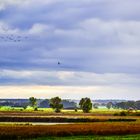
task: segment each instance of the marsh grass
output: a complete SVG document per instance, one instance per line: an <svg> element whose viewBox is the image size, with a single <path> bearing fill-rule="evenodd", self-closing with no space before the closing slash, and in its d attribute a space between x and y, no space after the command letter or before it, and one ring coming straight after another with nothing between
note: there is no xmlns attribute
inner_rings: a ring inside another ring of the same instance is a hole
<svg viewBox="0 0 140 140"><path fill-rule="evenodd" d="M91 135L120 135L135 134L139 134L140 132L140 123L136 122L99 122L97 123L88 123L72 124L58 125L46 126L38 125L40 126L24 125L0 125L0 139L18 139L19 137L22 138L33 138L51 136L73 136L84 135L82 136Z"/></svg>
<svg viewBox="0 0 140 140"><path fill-rule="evenodd" d="M49 109L44 110L40 109L38 110L40 111L26 110L4 110L0 111L0 121L3 122L15 122L15 124L0 124L0 140L9 139L24 139L28 138L29 139L41 137L47 137L47 139L51 136L56 137L78 136L81 135L85 136L94 135L104 135L102 136L111 135L109 136L116 135L140 134L140 118L139 116L135 116L132 114L129 116L114 116L113 113L118 111L112 110L112 113L109 109L108 111L104 109L104 110L97 111L89 113L75 112L64 110L63 109L61 113L54 113L53 110ZM55 125L38 125L36 126L31 124L30 122L74 122L74 124L69 124L61 125L63 124ZM25 124L16 124L16 122L28 122ZM135 113L139 113L139 111L137 112L133 112ZM119 110L120 113L122 111L120 110ZM83 122L85 123L80 123Z"/></svg>

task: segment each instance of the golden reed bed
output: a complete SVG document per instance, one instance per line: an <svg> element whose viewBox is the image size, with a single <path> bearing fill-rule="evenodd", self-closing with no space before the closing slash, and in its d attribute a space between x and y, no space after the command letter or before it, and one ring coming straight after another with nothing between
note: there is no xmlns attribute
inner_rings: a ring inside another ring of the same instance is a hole
<svg viewBox="0 0 140 140"><path fill-rule="evenodd" d="M55 125L49 126L44 126L38 125L40 126L26 125L0 125L0 138L6 139L13 138L11 139L22 138L30 138L44 136L63 136L82 135L113 135L136 134L140 134L140 122L97 122L95 123L91 123L75 124Z"/></svg>

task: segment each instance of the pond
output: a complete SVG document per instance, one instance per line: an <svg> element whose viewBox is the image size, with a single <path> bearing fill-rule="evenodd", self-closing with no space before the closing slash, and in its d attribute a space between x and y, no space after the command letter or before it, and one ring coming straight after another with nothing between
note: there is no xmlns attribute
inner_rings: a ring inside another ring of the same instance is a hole
<svg viewBox="0 0 140 140"><path fill-rule="evenodd" d="M63 125L68 124L73 124L71 123L58 123L60 122L56 123L51 123L45 122L47 123L41 122L0 122L0 125L61 125L59 124Z"/></svg>

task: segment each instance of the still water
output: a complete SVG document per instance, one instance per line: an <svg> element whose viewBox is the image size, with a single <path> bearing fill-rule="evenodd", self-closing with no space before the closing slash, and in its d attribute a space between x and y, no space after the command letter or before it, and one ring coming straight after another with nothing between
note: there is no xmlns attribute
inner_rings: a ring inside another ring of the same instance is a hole
<svg viewBox="0 0 140 140"><path fill-rule="evenodd" d="M41 122L28 122L30 123L26 122L0 122L0 125L59 125L59 124L63 125L68 124L73 124L71 123L58 123L60 122L56 123L51 123L45 122L47 123Z"/></svg>

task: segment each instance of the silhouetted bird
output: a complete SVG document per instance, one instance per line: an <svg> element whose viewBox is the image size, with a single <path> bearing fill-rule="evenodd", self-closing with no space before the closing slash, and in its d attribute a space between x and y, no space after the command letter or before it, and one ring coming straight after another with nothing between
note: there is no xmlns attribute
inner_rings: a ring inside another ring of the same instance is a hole
<svg viewBox="0 0 140 140"><path fill-rule="evenodd" d="M58 62L58 65L60 65L60 62Z"/></svg>

